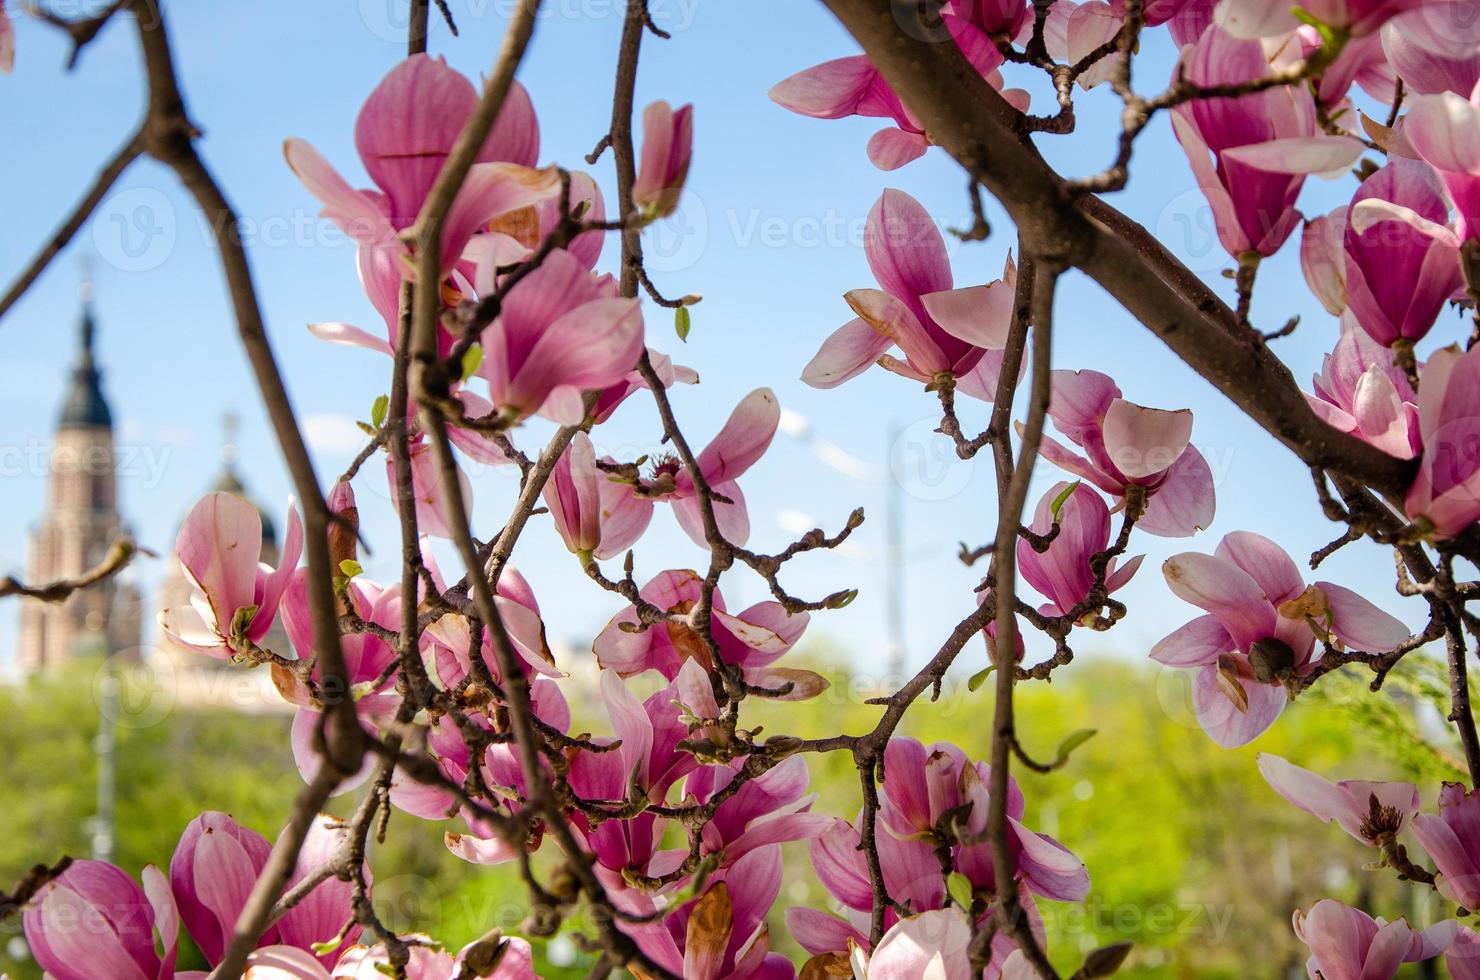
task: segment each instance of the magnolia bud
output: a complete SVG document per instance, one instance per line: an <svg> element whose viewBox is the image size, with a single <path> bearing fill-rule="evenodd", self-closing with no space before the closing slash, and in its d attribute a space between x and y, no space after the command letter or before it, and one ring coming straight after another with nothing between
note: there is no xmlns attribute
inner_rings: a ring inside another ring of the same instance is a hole
<svg viewBox="0 0 1480 980"><path fill-rule="evenodd" d="M336 518L329 523L328 535L332 562L336 568L345 560L353 560L357 558L358 515L354 493L349 483L340 481L335 484L327 499L328 508Z"/></svg>
<svg viewBox="0 0 1480 980"><path fill-rule="evenodd" d="M1279 682L1289 675L1295 664L1295 658L1292 650L1285 642L1274 637L1267 637L1255 642L1250 649L1248 657L1251 670L1255 680L1263 684L1273 684Z"/></svg>

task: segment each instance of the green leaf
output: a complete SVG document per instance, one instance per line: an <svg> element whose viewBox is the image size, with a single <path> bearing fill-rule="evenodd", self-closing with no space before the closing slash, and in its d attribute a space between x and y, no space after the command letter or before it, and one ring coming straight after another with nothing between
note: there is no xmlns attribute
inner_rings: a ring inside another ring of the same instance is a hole
<svg viewBox="0 0 1480 980"><path fill-rule="evenodd" d="M995 665L992 665L972 675L968 681L968 690L973 692L980 688L990 676L995 669Z"/></svg>
<svg viewBox="0 0 1480 980"><path fill-rule="evenodd" d="M473 376L481 365L484 353L480 343L474 343L463 353L461 364L461 380L466 381Z"/></svg>
<svg viewBox="0 0 1480 980"><path fill-rule="evenodd" d="M1097 729L1080 729L1073 732L1065 738L1058 748L1054 767L1062 766L1068 759L1072 751L1097 734Z"/></svg>
<svg viewBox="0 0 1480 980"><path fill-rule="evenodd" d="M971 908L973 899L973 890L970 880L962 873L958 871L951 871L946 880L948 892L953 901L962 909L969 912Z"/></svg>
<svg viewBox="0 0 1480 980"><path fill-rule="evenodd" d="M1054 521L1058 521L1061 509L1080 485L1081 481L1076 480L1068 485L1053 501L1051 505L1051 514Z"/></svg>
<svg viewBox="0 0 1480 980"><path fill-rule="evenodd" d="M371 415L371 424L377 431L382 427L387 417L389 402L388 395L382 394L375 399L372 406Z"/></svg>
<svg viewBox="0 0 1480 980"><path fill-rule="evenodd" d="M341 561L339 565L340 571L348 578L353 578L363 573L362 565L356 560L348 558Z"/></svg>
<svg viewBox="0 0 1480 980"><path fill-rule="evenodd" d="M341 945L342 937L336 937L328 941L311 943L311 947L314 953L320 955L326 954L334 951Z"/></svg>
<svg viewBox="0 0 1480 980"><path fill-rule="evenodd" d="M675 328L677 335L681 341L686 342L691 328L691 314L686 306L679 306L675 312Z"/></svg>

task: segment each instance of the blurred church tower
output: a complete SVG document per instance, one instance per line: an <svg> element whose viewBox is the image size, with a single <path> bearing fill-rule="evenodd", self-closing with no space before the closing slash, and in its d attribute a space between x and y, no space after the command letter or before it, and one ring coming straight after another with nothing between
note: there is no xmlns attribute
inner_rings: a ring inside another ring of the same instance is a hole
<svg viewBox="0 0 1480 980"><path fill-rule="evenodd" d="M100 387L101 376L94 359L95 322L92 314L90 285L83 285L80 348L49 455L49 486L46 512L32 535L28 580L37 583L78 575L102 561L115 541L126 533L117 505L117 487L111 410ZM29 599L23 604L19 655L20 667L29 672L52 668L78 655L138 654L141 605L136 588L115 575L54 605Z"/></svg>

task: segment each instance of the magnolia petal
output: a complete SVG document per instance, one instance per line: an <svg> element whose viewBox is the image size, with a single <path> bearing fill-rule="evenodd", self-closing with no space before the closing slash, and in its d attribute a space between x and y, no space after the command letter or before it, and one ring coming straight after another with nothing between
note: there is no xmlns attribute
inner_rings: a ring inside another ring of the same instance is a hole
<svg viewBox="0 0 1480 980"><path fill-rule="evenodd" d="M696 461L700 470L712 485L736 479L750 468L764 453L771 443L780 421L780 407L771 388L759 388L747 395L733 411L723 427L699 455Z"/></svg>
<svg viewBox="0 0 1480 980"><path fill-rule="evenodd" d="M1343 170L1353 165L1363 152L1363 144L1354 138L1346 137L1317 136L1313 137L1289 137L1227 149L1223 153L1224 157L1265 172L1295 175L1328 173Z"/></svg>
<svg viewBox="0 0 1480 980"><path fill-rule="evenodd" d="M1005 349L1012 318L1015 283L1001 280L990 284L925 294L921 300L928 314L943 329L957 338L978 347L993 350Z"/></svg>
<svg viewBox="0 0 1480 980"><path fill-rule="evenodd" d="M1273 634L1276 613L1257 581L1231 560L1192 552L1174 555L1163 564L1163 572L1169 587L1178 597L1216 616L1240 649L1245 649L1256 640Z"/></svg>
<svg viewBox="0 0 1480 980"><path fill-rule="evenodd" d="M858 113L860 104L880 77L866 56L860 55L832 60L794 74L773 86L768 96L780 106L798 114L824 119L837 119Z"/></svg>
<svg viewBox="0 0 1480 980"><path fill-rule="evenodd" d="M1390 651L1410 637L1410 631L1401 621L1380 609L1364 597L1349 589L1329 582L1317 582L1316 586L1325 594L1332 616L1331 631L1343 642L1356 649L1376 653Z"/></svg>
<svg viewBox="0 0 1480 980"><path fill-rule="evenodd" d="M300 139L290 138L284 141L284 155L289 166L312 194L324 205L323 214L337 225L356 242L368 245L383 241L395 235L387 216L371 195L352 188L312 145Z"/></svg>
<svg viewBox="0 0 1480 980"><path fill-rule="evenodd" d="M1459 94L1447 91L1434 95L1417 96L1409 101L1402 132L1422 158L1438 170L1464 174L1475 174L1480 168L1480 107Z"/></svg>
<svg viewBox="0 0 1480 980"><path fill-rule="evenodd" d="M1226 534L1214 552L1217 557L1231 562L1252 577L1262 590L1268 602L1276 606L1301 594L1306 589L1300 571L1288 554L1277 544L1268 538L1253 532L1237 531Z"/></svg>
<svg viewBox="0 0 1480 980"><path fill-rule="evenodd" d="M1140 406L1116 397L1109 405L1103 418L1103 435L1106 454L1117 470L1131 479L1148 477L1170 468L1188 447L1193 420L1191 410L1170 411Z"/></svg>
<svg viewBox="0 0 1480 980"><path fill-rule="evenodd" d="M828 337L803 370L801 380L812 387L822 389L833 388L861 374L893 345L890 337L878 331L864 317L855 317Z"/></svg>
<svg viewBox="0 0 1480 980"><path fill-rule="evenodd" d="M1287 702L1284 687L1256 684L1249 681L1235 680L1244 690L1247 704L1242 711L1232 702L1218 684L1219 672L1217 665L1210 665L1202 668L1194 682L1193 697L1194 710L1201 726L1215 743L1225 748L1234 748L1248 743L1268 729L1278 717Z"/></svg>
<svg viewBox="0 0 1480 980"><path fill-rule="evenodd" d="M923 136L905 132L897 128L891 127L876 132L869 140L866 149L869 160L877 168L884 171L893 171L921 157L928 150L929 143Z"/></svg>
<svg viewBox="0 0 1480 980"><path fill-rule="evenodd" d="M860 946L867 946L867 937L845 920L817 909L802 907L792 907L785 911L785 922L788 930L797 944L814 956L846 951L851 943Z"/></svg>
<svg viewBox="0 0 1480 980"><path fill-rule="evenodd" d="M870 211L865 230L865 248L870 266L882 290L896 297L914 297L949 289L952 285L951 271L942 233L922 205L910 195L894 189L886 189Z"/></svg>
<svg viewBox="0 0 1480 980"><path fill-rule="evenodd" d="M1216 497L1212 472L1206 460L1195 446L1188 446L1148 502L1145 512L1135 527L1140 531L1166 537L1188 537L1211 526L1215 515Z"/></svg>
<svg viewBox="0 0 1480 980"><path fill-rule="evenodd" d="M1174 631L1156 644L1149 653L1150 658L1167 666L1180 668L1197 667L1215 663L1221 654L1231 652L1234 646L1233 641L1215 616L1207 615L1193 620Z"/></svg>
<svg viewBox="0 0 1480 980"><path fill-rule="evenodd" d="M909 360L911 366L928 377L948 371L951 366L909 305L891 293L878 289L862 288L848 291L844 296L850 307L877 332L899 346Z"/></svg>
<svg viewBox="0 0 1480 980"><path fill-rule="evenodd" d="M350 324L337 322L308 324L310 333L322 340L334 343L364 348L388 355L393 355L393 349L387 341Z"/></svg>

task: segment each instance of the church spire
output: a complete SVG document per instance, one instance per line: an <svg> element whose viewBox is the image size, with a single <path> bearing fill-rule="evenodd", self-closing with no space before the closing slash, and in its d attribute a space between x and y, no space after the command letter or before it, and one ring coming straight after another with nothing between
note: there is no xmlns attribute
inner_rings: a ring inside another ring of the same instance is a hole
<svg viewBox="0 0 1480 980"><path fill-rule="evenodd" d="M94 336L96 327L92 312L92 288L90 282L84 282L81 291L82 310L80 325L80 351L72 373L71 385L64 403L61 421L62 427L93 427L112 428L111 412L100 386L101 374L96 365L94 355Z"/></svg>

